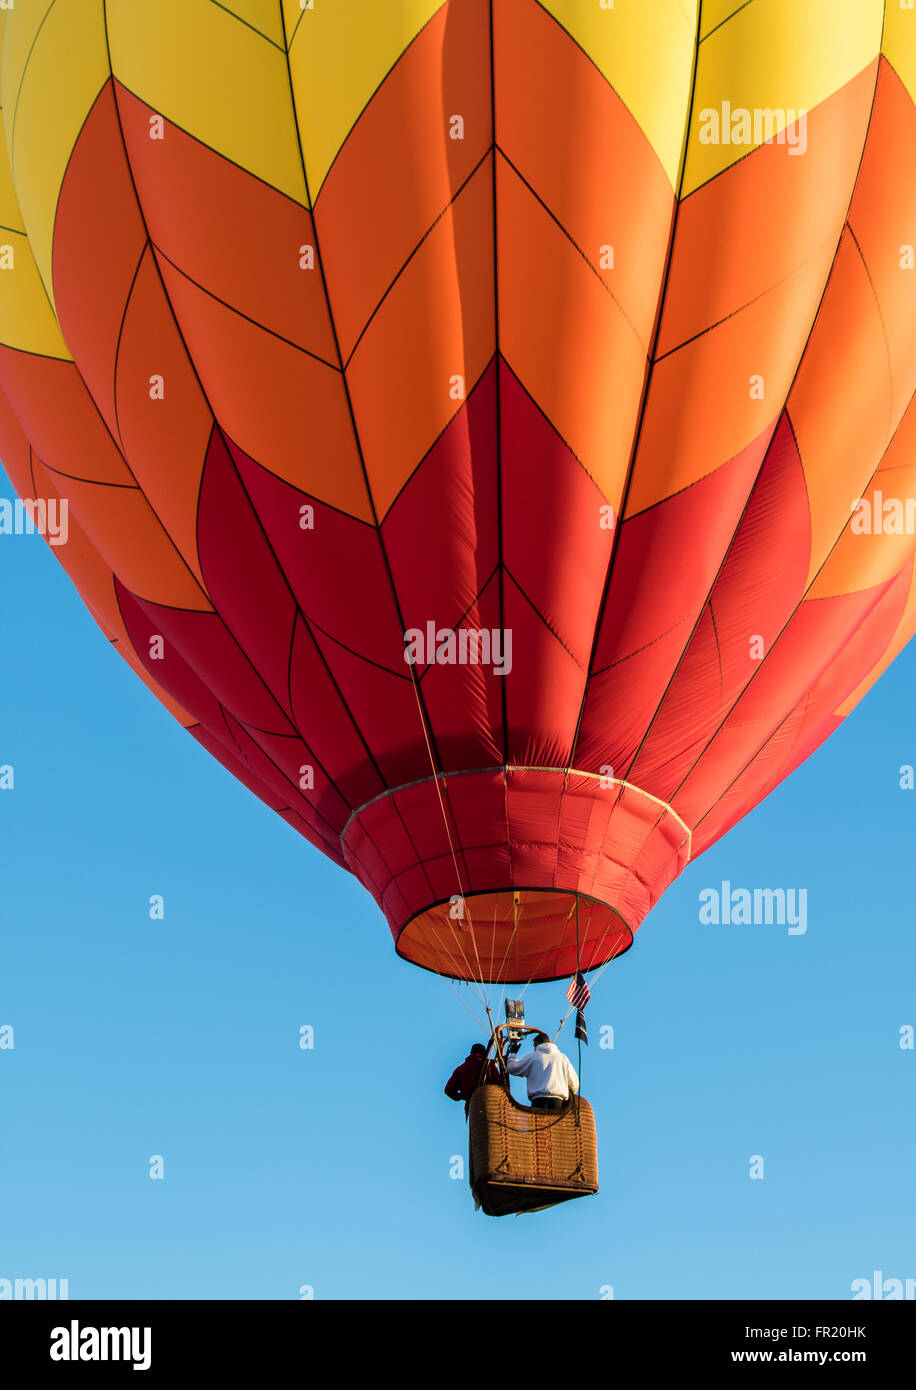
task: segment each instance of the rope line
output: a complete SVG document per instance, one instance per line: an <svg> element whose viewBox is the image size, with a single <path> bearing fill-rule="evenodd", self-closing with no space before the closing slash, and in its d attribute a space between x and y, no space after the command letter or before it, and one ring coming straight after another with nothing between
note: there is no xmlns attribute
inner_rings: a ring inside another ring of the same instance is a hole
<svg viewBox="0 0 916 1390"><path fill-rule="evenodd" d="M519 911L520 897L520 891L515 891L513 896L514 925L505 948L499 971L496 977L496 984L499 984L509 951L513 943L518 930L520 915ZM500 1007L502 1006L502 1000L505 996L505 990L507 986L504 983Z"/></svg>
<svg viewBox="0 0 916 1390"><path fill-rule="evenodd" d="M444 943L436 931L432 922L427 922L420 930L424 932L431 931L436 935L435 950L441 950L444 955L448 957L452 965L456 967L452 978L456 980L462 980L477 991L481 1004L485 1005L484 999L480 996L479 987L474 979L467 979L461 970L457 968L457 961L455 956ZM453 930L452 935L461 954L462 959L468 972L472 969ZM427 939L426 945L432 947L432 943Z"/></svg>
<svg viewBox="0 0 916 1390"><path fill-rule="evenodd" d="M490 1001L484 987L484 980L468 898L465 892L440 784L440 777L447 787L443 770L437 771L425 715L420 697L417 677L412 663L408 663L425 743L454 868L463 911L467 911L467 919L477 964L479 987L479 999L487 1009ZM447 918L454 939L465 961L469 975L473 975L470 964L459 941L450 914Z"/></svg>
<svg viewBox="0 0 916 1390"><path fill-rule="evenodd" d="M519 997L523 998L527 989L533 981L535 973L540 973L541 968L543 967L550 953L558 949L555 943L550 943L541 954L541 958L537 962L535 969L532 970L532 974L524 986ZM564 926L568 923L575 909L578 919L578 894L576 894L574 904L570 908Z"/></svg>
<svg viewBox="0 0 916 1390"><path fill-rule="evenodd" d="M484 1021L471 1009L458 991L450 978L444 974L438 976L455 996L461 1005L473 1020L476 1026L480 1028L484 1034L487 1030ZM441 942L437 941L437 948L442 949L446 955L451 956L447 949ZM460 975L456 971L455 982L461 979ZM473 985L474 981L462 981L469 986ZM432 945L427 939L427 946ZM451 957L453 965L455 957ZM420 931L426 931L424 926Z"/></svg>

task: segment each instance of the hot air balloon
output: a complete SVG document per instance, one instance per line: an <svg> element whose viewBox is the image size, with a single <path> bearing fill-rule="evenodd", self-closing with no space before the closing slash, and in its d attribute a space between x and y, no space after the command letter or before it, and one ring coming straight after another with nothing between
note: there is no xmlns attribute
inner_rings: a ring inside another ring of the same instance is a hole
<svg viewBox="0 0 916 1390"><path fill-rule="evenodd" d="M1 13L4 152L0 197L0 455L40 529L64 510L69 525L48 539L105 635L191 735L303 837L365 885L383 912L401 958L454 980L545 981L596 968L619 955L672 879L772 791L838 726L916 630L913 527L905 521L916 466L916 18L883 0L616 0L222 0L19 1Z"/></svg>

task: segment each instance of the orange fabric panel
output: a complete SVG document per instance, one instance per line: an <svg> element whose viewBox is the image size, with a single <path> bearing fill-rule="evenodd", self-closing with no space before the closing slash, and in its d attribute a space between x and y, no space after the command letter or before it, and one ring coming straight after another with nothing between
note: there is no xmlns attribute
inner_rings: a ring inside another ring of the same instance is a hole
<svg viewBox="0 0 916 1390"><path fill-rule="evenodd" d="M868 506L862 513L866 529L861 518L857 519L858 508L848 517L843 532L811 586L808 597L820 598L873 587L892 578L911 562L916 541L912 528L914 508L916 504L916 402L914 398L874 475L863 489L861 498ZM888 514L884 508L887 502L898 505ZM909 500L909 528L907 532L907 504ZM849 509L860 498L849 499Z"/></svg>
<svg viewBox="0 0 916 1390"><path fill-rule="evenodd" d="M60 195L54 229L53 270L56 309L65 340L111 433L117 438L115 400L115 366L123 314L147 239L124 151L111 83L103 88L79 134L67 168ZM51 455L42 451L42 456L51 462Z"/></svg>
<svg viewBox="0 0 916 1390"><path fill-rule="evenodd" d="M852 532L850 513L859 497L870 498L876 488L903 500L913 481L898 481L896 493L882 484L884 470L905 461L914 443L912 419L904 424L896 442L890 443L916 388L916 274L901 264L901 253L916 226L916 184L902 173L916 162L916 110L895 72L882 60L869 137L841 249L790 404L811 500L813 537L812 574L827 560L814 585L820 596L862 589L889 577L908 560L905 538L884 531L869 536ZM842 532L842 538L831 554L829 549Z"/></svg>
<svg viewBox="0 0 916 1390"><path fill-rule="evenodd" d="M131 166L152 243L188 277L210 293L279 336L330 361L335 358L335 347L319 269L300 269L300 247L314 244L313 220L306 209L166 121L164 139L155 142L149 138L150 108L118 84L115 89Z"/></svg>
<svg viewBox="0 0 916 1390"><path fill-rule="evenodd" d="M779 412L792 381L829 268L833 247L825 247L792 277L707 332L658 361L653 368L642 429L626 511L627 516L640 512L716 470L758 437ZM752 398L752 378L763 377L763 399Z"/></svg>
<svg viewBox="0 0 916 1390"><path fill-rule="evenodd" d="M86 535L71 512L66 547L50 547L55 557L63 563L63 551L66 553L66 572L100 628L122 657L172 716L186 728L192 727L197 721L160 686L153 680L134 650L122 618L116 595L114 575L101 558L94 544ZM36 460L35 477L38 492L43 496L65 496L68 490Z"/></svg>
<svg viewBox="0 0 916 1390"><path fill-rule="evenodd" d="M120 620L115 599L112 575L100 559L94 546L86 537L76 519L68 509L65 544L48 546L77 588L105 635L111 640ZM59 479L45 469L34 453L4 392L0 389L0 456L3 466L20 498L46 501L67 496L66 479ZM105 576L109 585L106 593Z"/></svg>
<svg viewBox="0 0 916 1390"><path fill-rule="evenodd" d="M615 909L593 901L557 890L526 889L516 894L510 891L476 894L465 899L466 922L460 932L450 915L451 902L432 907L411 919L397 938L397 953L410 962L439 974L502 981L563 977L576 969L577 959L586 971L625 952L633 940L632 930Z"/></svg>
<svg viewBox="0 0 916 1390"><path fill-rule="evenodd" d="M810 579L816 574L849 518L851 507L876 468L893 428L891 383L884 330L867 271L848 229L843 236L826 294L787 407L798 444L809 495L812 535Z"/></svg>
<svg viewBox="0 0 916 1390"><path fill-rule="evenodd" d="M365 521L371 516L341 373L266 331L206 293L166 262L159 262L165 286L213 412L231 440L270 471L305 492Z"/></svg>
<svg viewBox="0 0 916 1390"><path fill-rule="evenodd" d="M498 98L496 114L498 147L547 207L614 297L648 355L667 253L674 202L669 180L645 134L599 70L547 12L526 0L506 0L494 8L494 44ZM601 267L603 246L613 246L615 268Z"/></svg>
<svg viewBox="0 0 916 1390"><path fill-rule="evenodd" d="M101 483L127 485L133 483L132 475L85 385L74 363L0 347L0 380L18 420L37 454L59 473Z"/></svg>
<svg viewBox="0 0 916 1390"><path fill-rule="evenodd" d="M499 248L498 272L500 348L510 367L616 510L622 494L646 372L645 350L633 327L602 282L508 164L499 157L497 197Z"/></svg>
<svg viewBox="0 0 916 1390"><path fill-rule="evenodd" d="M430 20L369 102L334 163L316 201L315 213L323 264L343 358L346 362L362 329L404 265L488 150L493 136L489 81L480 81L490 61L489 0L463 0L460 24L450 23L447 5ZM463 139L447 138L450 115L459 113L464 122ZM444 138L430 139L430 131L442 130Z"/></svg>
<svg viewBox="0 0 916 1390"><path fill-rule="evenodd" d="M32 472L33 460L31 445L3 388L0 385L0 460L20 498L34 497L34 485Z"/></svg>
<svg viewBox="0 0 916 1390"><path fill-rule="evenodd" d="M804 157L791 157L779 144L761 146L685 199L679 207L676 234L657 351L659 358L728 317L787 278L811 258L838 244L857 174L875 86L874 63L807 116L809 143Z"/></svg>
<svg viewBox="0 0 916 1390"><path fill-rule="evenodd" d="M786 402L828 279L858 170L875 84L875 62L809 114L810 142L804 157L794 159L783 145L761 145L689 196L679 209L657 351L627 509L632 515L698 480L746 446ZM751 397L751 378L762 378L763 400Z"/></svg>
<svg viewBox="0 0 916 1390"><path fill-rule="evenodd" d="M120 435L134 475L176 546L203 586L197 547L197 506L204 460L214 420L164 294L152 249L148 245L125 314L117 362L116 407ZM150 380L161 378L162 399Z"/></svg>
<svg viewBox="0 0 916 1390"><path fill-rule="evenodd" d="M48 547L77 589L103 633L166 709L187 729L196 722L187 712L151 679L132 648L117 603L113 574L100 557L94 542L87 537L70 508L67 519L67 537L65 545ZM4 392L0 389L0 458L20 498L41 498L45 499L69 497L69 482L49 472L33 454L27 438Z"/></svg>
<svg viewBox="0 0 916 1390"><path fill-rule="evenodd" d="M60 478L51 469L58 492L69 499L70 507L89 539L97 548L105 563L132 593L167 606L208 611L209 604L199 584L182 560L142 492L135 486L108 486Z"/></svg>
<svg viewBox="0 0 916 1390"><path fill-rule="evenodd" d="M916 270L901 268L902 247L916 243L916 114L916 108L895 72L882 60L868 144L849 214L848 224L867 268L871 288L879 307L891 377L890 415L895 425L908 406L916 386Z"/></svg>
<svg viewBox="0 0 916 1390"><path fill-rule="evenodd" d="M836 715L842 719L854 708L916 633L916 563L910 571L908 598L895 635L881 659L868 673L866 677L836 710Z"/></svg>
<svg viewBox="0 0 916 1390"><path fill-rule="evenodd" d="M362 339L347 369L355 416L378 514L381 519L405 482L464 402L453 395L453 378L464 377L464 396L468 396L495 352L492 167L488 157L430 233L387 295Z"/></svg>

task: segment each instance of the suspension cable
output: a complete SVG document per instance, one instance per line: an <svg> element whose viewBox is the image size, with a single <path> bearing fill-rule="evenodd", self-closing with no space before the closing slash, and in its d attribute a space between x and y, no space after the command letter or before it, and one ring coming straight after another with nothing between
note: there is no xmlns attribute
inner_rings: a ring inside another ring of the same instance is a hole
<svg viewBox="0 0 916 1390"><path fill-rule="evenodd" d="M488 1008L489 1000L484 987L484 981L469 902L464 890L463 883L440 784L440 776L448 792L444 770L437 770L427 722L420 695L418 679L411 661L409 668L425 743L456 877L462 909L467 912L468 924L477 964L478 975L474 977L470 964L459 941L450 916L448 918L450 929L467 967L470 976L479 981L478 996L482 1005Z"/></svg>

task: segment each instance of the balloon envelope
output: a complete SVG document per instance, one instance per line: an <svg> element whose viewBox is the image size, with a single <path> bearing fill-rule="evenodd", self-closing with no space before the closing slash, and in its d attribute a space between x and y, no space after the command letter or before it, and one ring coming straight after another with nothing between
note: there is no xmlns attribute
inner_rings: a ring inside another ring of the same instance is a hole
<svg viewBox="0 0 916 1390"><path fill-rule="evenodd" d="M0 456L103 631L176 717L229 770L377 898L403 957L452 977L552 979L617 955L670 881L768 793L834 730L916 629L913 520L916 362L916 28L899 6L868 0L743 5L672 0L604 6L569 0L315 0L167 0L19 1L1 14L4 154L0 179Z"/></svg>

